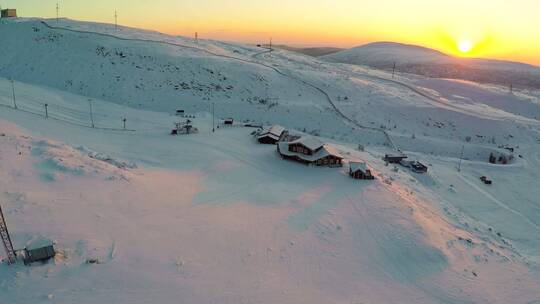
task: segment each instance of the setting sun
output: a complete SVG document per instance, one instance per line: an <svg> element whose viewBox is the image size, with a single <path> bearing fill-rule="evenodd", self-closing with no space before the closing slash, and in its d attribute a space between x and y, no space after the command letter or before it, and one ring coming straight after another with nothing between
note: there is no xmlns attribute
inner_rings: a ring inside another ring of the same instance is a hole
<svg viewBox="0 0 540 304"><path fill-rule="evenodd" d="M471 41L467 40L461 40L463 41L459 41L458 46L459 51L464 54L469 53L473 48L473 44Z"/></svg>

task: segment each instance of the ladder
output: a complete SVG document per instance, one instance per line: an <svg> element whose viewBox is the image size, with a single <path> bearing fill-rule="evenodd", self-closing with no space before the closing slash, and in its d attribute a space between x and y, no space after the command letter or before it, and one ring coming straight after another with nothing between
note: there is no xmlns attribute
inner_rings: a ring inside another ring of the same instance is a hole
<svg viewBox="0 0 540 304"><path fill-rule="evenodd" d="M1 205L0 208L0 237L2 240L7 257L8 264L12 264L16 262L16 257L11 240L7 227L7 226L2 210Z"/></svg>

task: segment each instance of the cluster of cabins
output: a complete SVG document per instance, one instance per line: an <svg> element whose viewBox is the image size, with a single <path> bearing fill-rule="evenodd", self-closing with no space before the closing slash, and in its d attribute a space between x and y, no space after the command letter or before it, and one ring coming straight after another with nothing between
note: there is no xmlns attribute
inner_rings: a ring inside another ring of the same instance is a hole
<svg viewBox="0 0 540 304"><path fill-rule="evenodd" d="M283 159L295 161L304 164L309 165L331 167L342 167L344 158L336 148L329 144L324 143L315 138L307 137L290 136L287 130L281 126L275 125L264 129L256 135L259 143L264 144L277 144L277 151ZM365 162L349 162L349 173L352 178L359 179L373 180L374 178L370 170Z"/></svg>

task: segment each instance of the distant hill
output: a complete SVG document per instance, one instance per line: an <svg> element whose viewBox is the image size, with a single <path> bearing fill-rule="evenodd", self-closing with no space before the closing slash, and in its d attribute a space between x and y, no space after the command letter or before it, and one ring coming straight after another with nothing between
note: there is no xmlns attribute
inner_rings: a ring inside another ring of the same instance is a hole
<svg viewBox="0 0 540 304"><path fill-rule="evenodd" d="M342 48L328 47L316 47L302 48L292 47L285 45L279 45L274 47L295 52L314 57L319 57L332 54L346 50Z"/></svg>
<svg viewBox="0 0 540 304"><path fill-rule="evenodd" d="M417 74L432 77L462 79L480 82L529 87L540 89L540 67L515 62L485 59L460 58L448 55L436 50L414 45L410 45L391 42L376 42L327 55L322 57L325 61L369 66L380 69L391 70L395 62L397 72Z"/></svg>

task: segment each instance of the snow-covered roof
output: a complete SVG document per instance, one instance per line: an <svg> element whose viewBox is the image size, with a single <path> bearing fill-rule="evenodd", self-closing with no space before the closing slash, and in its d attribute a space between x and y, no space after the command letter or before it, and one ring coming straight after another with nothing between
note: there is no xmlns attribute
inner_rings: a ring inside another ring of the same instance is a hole
<svg viewBox="0 0 540 304"><path fill-rule="evenodd" d="M313 151L314 151L324 146L324 144L320 141L317 139L313 137L302 137L289 143L290 144L300 144L304 146Z"/></svg>
<svg viewBox="0 0 540 304"><path fill-rule="evenodd" d="M279 125L274 125L270 127L267 133L279 136L285 131L285 128Z"/></svg>
<svg viewBox="0 0 540 304"><path fill-rule="evenodd" d="M53 244L54 243L50 240L42 237L38 237L38 238L32 240L26 244L25 248L28 250L33 250L45 247L52 246Z"/></svg>
<svg viewBox="0 0 540 304"><path fill-rule="evenodd" d="M262 130L258 137L258 138L267 137L267 136L277 140L281 137L282 134L285 130L285 128L279 125L273 125Z"/></svg>
<svg viewBox="0 0 540 304"><path fill-rule="evenodd" d="M361 170L362 172L366 172L367 169L368 171L368 167L366 163L364 162L350 162L349 165L352 172L357 172L355 171Z"/></svg>
<svg viewBox="0 0 540 304"><path fill-rule="evenodd" d="M276 140L276 141L280 139L280 136L269 133L265 133L260 135L256 138L260 139L266 137L272 138L272 139Z"/></svg>
<svg viewBox="0 0 540 304"><path fill-rule="evenodd" d="M326 155L332 155L340 158L344 158L337 149L333 146L326 144L324 144L322 149L318 152L323 151L327 152L326 153Z"/></svg>
<svg viewBox="0 0 540 304"><path fill-rule="evenodd" d="M294 152L288 150L289 145L296 142L280 142L278 144L281 154L288 156L295 156L306 161L313 162L325 157L331 155L335 157L343 159L343 157L336 148L332 146L327 144L323 144L321 149L320 149L315 153L311 155L307 155L302 153Z"/></svg>
<svg viewBox="0 0 540 304"><path fill-rule="evenodd" d="M406 154L399 152L395 152L397 153L393 153L385 154L385 157L390 158L408 158Z"/></svg>

